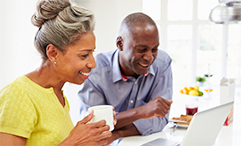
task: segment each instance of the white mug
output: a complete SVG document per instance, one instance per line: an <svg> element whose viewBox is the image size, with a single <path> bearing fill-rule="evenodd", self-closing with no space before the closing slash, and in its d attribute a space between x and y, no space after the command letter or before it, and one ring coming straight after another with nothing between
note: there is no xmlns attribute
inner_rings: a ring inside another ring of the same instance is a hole
<svg viewBox="0 0 241 146"><path fill-rule="evenodd" d="M88 113L91 113L92 109L94 111L94 115L92 119L91 118L90 123L98 122L99 121L104 119L105 120L107 125L109 125L110 129L108 130L110 131L114 130L113 119L114 121L113 112L113 106L109 105L96 105L98 106L93 106L88 108Z"/></svg>

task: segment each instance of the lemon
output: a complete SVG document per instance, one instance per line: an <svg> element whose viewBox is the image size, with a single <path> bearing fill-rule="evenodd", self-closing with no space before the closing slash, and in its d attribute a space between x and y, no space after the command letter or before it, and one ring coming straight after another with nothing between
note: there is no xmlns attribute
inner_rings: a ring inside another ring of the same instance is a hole
<svg viewBox="0 0 241 146"><path fill-rule="evenodd" d="M189 93L189 95L198 96L199 96L199 92L198 91L193 89L194 90L190 90Z"/></svg>

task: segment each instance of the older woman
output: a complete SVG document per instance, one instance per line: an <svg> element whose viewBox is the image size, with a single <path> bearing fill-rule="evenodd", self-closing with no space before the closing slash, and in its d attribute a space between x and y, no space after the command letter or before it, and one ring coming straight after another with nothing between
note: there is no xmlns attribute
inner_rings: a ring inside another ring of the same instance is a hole
<svg viewBox="0 0 241 146"><path fill-rule="evenodd" d="M63 85L67 82L78 84L82 84L87 79L92 68L96 66L93 56L93 52L95 48L94 21L93 14L84 8L72 6L68 0L40 0L37 5L37 10L32 19L32 23L39 28L34 40L35 46L42 56L42 63L39 68L23 76L18 77L15 81L3 88L0 92L0 145L28 145L35 146L39 145L43 146L58 145L105 145L107 142L107 138L111 136L111 132L109 131L109 127L104 120L96 123L87 124L93 116L93 112L81 121L79 121L75 127L70 119L68 102L62 91Z"/></svg>

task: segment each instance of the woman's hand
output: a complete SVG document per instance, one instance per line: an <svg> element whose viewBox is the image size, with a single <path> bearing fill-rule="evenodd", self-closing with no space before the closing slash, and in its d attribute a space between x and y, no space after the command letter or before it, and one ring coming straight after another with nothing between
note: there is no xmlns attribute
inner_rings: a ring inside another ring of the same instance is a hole
<svg viewBox="0 0 241 146"><path fill-rule="evenodd" d="M107 138L111 137L112 134L111 131L108 131L110 127L107 125L106 124L105 120L102 120L98 122L94 123L87 123L92 119L93 115L93 110L91 113L82 120L77 123L77 124L70 133L69 136L58 146L65 145L70 145L68 146L75 145L86 145L90 146L101 145L105 145L108 143Z"/></svg>

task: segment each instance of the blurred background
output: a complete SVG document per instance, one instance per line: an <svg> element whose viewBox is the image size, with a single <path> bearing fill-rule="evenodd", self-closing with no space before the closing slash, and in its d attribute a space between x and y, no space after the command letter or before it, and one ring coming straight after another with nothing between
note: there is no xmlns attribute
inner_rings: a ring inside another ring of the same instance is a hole
<svg viewBox="0 0 241 146"><path fill-rule="evenodd" d="M96 19L96 26L95 30L96 40L96 49L95 54L102 52L116 49L115 42L118 32L120 24L124 17L133 12L144 12L153 18L158 26L160 35L160 45L159 49L164 50L170 55L173 60L172 66L173 74L174 92L178 92L180 88L191 86L197 84L196 77L204 77L204 75L212 75L209 81L211 88L219 87L220 81L223 77L235 79L237 93L241 85L241 27L240 22L231 20L225 21L229 14L225 10L218 0L70 0L75 5L79 5L87 8L94 12ZM0 88L2 88L19 76L27 73L37 68L41 62L41 57L34 47L33 41L37 28L31 24L30 19L35 10L36 0L14 0L8 1L1 1L0 10L0 16L1 20L0 27L0 67L1 71L0 80ZM73 96L77 95L78 86L67 83L66 92L67 97ZM219 8L213 17L218 17L210 19L211 11L219 5ZM77 99L71 97L70 102L76 107L78 106ZM207 86L207 81L204 85ZM77 115L78 110L75 110Z"/></svg>

